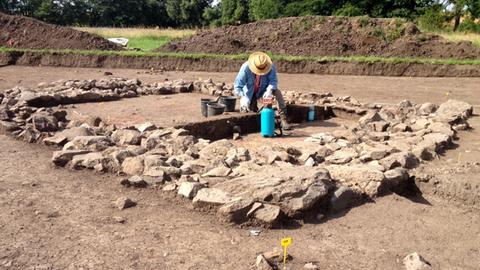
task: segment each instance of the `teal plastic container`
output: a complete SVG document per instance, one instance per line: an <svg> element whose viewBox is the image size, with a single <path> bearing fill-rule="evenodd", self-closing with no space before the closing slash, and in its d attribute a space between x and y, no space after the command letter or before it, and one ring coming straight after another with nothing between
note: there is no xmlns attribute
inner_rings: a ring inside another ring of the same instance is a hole
<svg viewBox="0 0 480 270"><path fill-rule="evenodd" d="M261 135L264 137L274 137L275 125L275 114L273 109L269 108L263 108L261 112Z"/></svg>

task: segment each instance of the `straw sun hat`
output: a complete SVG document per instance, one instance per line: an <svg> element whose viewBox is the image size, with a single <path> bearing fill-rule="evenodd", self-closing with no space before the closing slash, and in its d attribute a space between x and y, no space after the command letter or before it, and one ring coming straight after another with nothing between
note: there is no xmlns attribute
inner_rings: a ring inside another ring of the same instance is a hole
<svg viewBox="0 0 480 270"><path fill-rule="evenodd" d="M248 61L248 65L250 69L254 74L259 75L265 75L269 73L272 67L272 61L270 57L266 54L262 52L253 52L249 57Z"/></svg>

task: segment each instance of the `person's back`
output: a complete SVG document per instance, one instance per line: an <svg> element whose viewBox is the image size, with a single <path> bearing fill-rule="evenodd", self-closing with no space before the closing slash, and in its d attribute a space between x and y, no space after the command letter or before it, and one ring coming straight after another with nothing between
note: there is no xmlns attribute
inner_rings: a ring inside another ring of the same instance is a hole
<svg viewBox="0 0 480 270"><path fill-rule="evenodd" d="M257 52L250 55L249 60L242 65L234 83L234 91L237 96L241 97L240 102L241 112L257 112L258 108L257 101L262 98L267 99L276 98L282 123L282 128L286 130L291 129L286 119L286 105L280 90L278 88L278 83L276 67L272 62L269 56L261 52Z"/></svg>

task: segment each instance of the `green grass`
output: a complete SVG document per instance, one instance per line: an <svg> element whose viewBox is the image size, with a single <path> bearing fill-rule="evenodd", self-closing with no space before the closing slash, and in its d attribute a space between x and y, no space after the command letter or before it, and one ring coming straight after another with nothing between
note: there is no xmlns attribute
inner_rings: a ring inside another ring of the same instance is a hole
<svg viewBox="0 0 480 270"><path fill-rule="evenodd" d="M465 41L471 41L475 46L480 47L480 34L470 33L465 33L445 32L441 32L439 33L434 33L441 36L450 41L456 42Z"/></svg>
<svg viewBox="0 0 480 270"><path fill-rule="evenodd" d="M448 59L417 58L399 57L356 56L301 56L279 55L271 55L274 61L301 62L347 62L370 63L410 63L423 64L446 65L480 65L480 59L474 60ZM41 54L56 54L65 55L69 54L78 55L103 55L139 57L168 57L190 59L213 59L236 60L244 60L248 59L249 54L235 54L229 55L201 53L187 53L165 52L137 51L96 51L74 50L63 50L43 49L39 50L29 49L21 49L0 47L0 52L27 52Z"/></svg>
<svg viewBox="0 0 480 270"><path fill-rule="evenodd" d="M171 29L143 28L124 28L94 27L75 27L76 30L82 31L98 35L105 38L126 38L130 40L126 48L135 49L139 49L143 51L151 51L156 49L175 39L187 37L193 35L196 31L188 29L183 30Z"/></svg>
<svg viewBox="0 0 480 270"><path fill-rule="evenodd" d="M139 49L143 51L151 51L157 49L162 46L173 40L171 37L165 37L147 37L133 38L129 39L129 44L128 42L127 48L134 49Z"/></svg>

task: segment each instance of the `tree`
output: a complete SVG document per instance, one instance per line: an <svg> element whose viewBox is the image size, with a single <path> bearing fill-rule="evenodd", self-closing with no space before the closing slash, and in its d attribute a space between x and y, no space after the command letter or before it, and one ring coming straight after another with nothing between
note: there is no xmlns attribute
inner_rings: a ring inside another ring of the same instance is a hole
<svg viewBox="0 0 480 270"><path fill-rule="evenodd" d="M166 5L167 14L175 25L180 26L188 26L186 27L199 26L204 24L203 15L204 9L210 6L212 0L167 0Z"/></svg>
<svg viewBox="0 0 480 270"><path fill-rule="evenodd" d="M283 13L282 7L284 6L284 1L280 0L250 0L249 9L249 16L252 21L267 19L273 19L281 17Z"/></svg>
<svg viewBox="0 0 480 270"><path fill-rule="evenodd" d="M204 21L204 25L208 25L213 27L217 27L221 25L221 9L219 6L215 6L213 7L209 7L205 8L202 16Z"/></svg>
<svg viewBox="0 0 480 270"><path fill-rule="evenodd" d="M44 21L51 23L59 24L62 22L60 14L61 16L60 8L57 3L56 3L52 0L43 0L35 11L33 15L37 18Z"/></svg>
<svg viewBox="0 0 480 270"><path fill-rule="evenodd" d="M240 24L248 22L248 0L222 0L221 5L221 21L223 25L232 24Z"/></svg>

